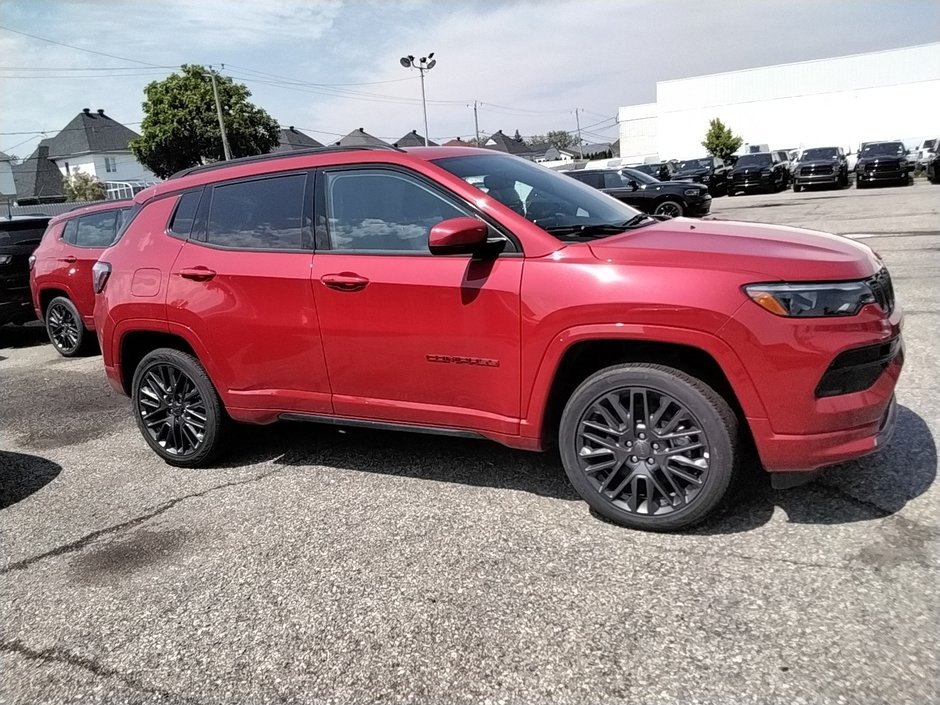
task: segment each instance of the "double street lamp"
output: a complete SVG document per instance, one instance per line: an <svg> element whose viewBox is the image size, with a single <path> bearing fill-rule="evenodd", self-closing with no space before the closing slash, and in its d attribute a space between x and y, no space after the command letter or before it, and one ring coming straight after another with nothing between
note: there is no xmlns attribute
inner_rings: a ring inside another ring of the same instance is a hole
<svg viewBox="0 0 940 705"><path fill-rule="evenodd" d="M425 72L431 70L436 64L436 60L433 59L434 53L432 52L426 57L421 57L417 61L413 55L409 55L400 59L400 63L405 68L416 68L420 71L422 101L424 120L424 138L425 146L428 146L428 126L426 100L425 95L424 76Z"/></svg>

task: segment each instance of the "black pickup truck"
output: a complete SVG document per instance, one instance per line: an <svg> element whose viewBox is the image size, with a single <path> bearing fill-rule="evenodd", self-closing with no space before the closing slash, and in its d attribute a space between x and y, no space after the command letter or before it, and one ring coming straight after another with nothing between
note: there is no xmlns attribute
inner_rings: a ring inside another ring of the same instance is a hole
<svg viewBox="0 0 940 705"><path fill-rule="evenodd" d="M800 192L804 187L818 185L829 185L839 187L844 187L848 185L848 165L844 150L840 147L817 147L803 150L792 174L793 192Z"/></svg>
<svg viewBox="0 0 940 705"><path fill-rule="evenodd" d="M714 196L722 195L727 193L729 167L719 157L703 157L679 162L675 172L671 177L670 181L700 183L708 187L709 193Z"/></svg>

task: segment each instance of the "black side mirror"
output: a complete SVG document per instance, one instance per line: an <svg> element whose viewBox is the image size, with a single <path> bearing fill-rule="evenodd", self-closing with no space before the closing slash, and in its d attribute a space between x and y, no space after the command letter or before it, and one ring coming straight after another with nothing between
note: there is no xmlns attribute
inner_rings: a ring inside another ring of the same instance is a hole
<svg viewBox="0 0 940 705"><path fill-rule="evenodd" d="M630 188L634 191L638 190L639 186L636 180L631 179L629 182Z"/></svg>

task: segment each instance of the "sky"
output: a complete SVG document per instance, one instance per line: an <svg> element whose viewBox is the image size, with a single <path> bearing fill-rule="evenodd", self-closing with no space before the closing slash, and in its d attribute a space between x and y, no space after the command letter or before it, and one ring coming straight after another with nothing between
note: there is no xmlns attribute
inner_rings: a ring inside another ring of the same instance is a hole
<svg viewBox="0 0 940 705"><path fill-rule="evenodd" d="M44 136L52 136L84 108L103 109L114 119L139 132L144 86L169 75L182 64L210 65L248 87L253 101L284 126L292 126L327 144L358 128L391 142L414 129L424 134L419 72L399 65L401 56L434 54L438 64L425 75L430 138L438 142L475 136L473 105L476 101L480 133L531 136L553 130L576 131L579 120L584 142L615 141L618 107L655 101L656 81L940 41L940 0L788 0L784 3L737 0L518 0L374 0L0 0L0 151L26 158Z"/></svg>

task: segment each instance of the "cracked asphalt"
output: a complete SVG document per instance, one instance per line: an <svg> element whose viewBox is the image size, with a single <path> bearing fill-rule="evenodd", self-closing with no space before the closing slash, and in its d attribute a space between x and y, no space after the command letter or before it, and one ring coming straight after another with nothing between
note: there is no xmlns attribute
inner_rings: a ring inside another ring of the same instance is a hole
<svg viewBox="0 0 940 705"><path fill-rule="evenodd" d="M906 315L907 364L898 389L899 430L881 454L831 469L817 483L777 492L758 479L730 512L684 535L653 535L621 529L594 517L570 489L555 457L508 450L490 442L290 424L243 429L222 465L204 471L164 466L140 439L125 399L110 391L97 357L66 361L55 354L39 328L0 328L0 583L2 607L0 703L489 703L758 704L873 703L922 705L940 702L940 573L936 438L940 425L938 339L940 252L939 188L920 181L912 187L716 198L711 216L800 225L862 237L885 257Z"/></svg>

